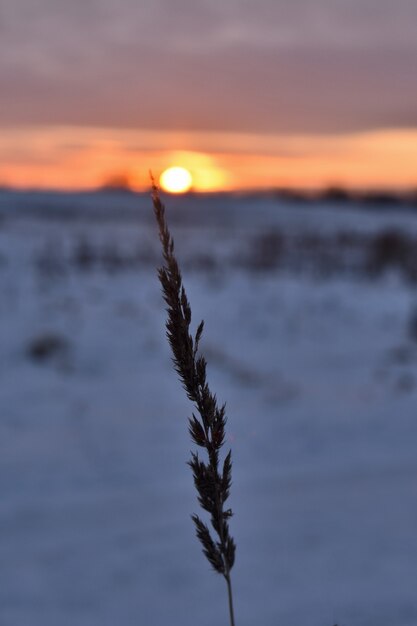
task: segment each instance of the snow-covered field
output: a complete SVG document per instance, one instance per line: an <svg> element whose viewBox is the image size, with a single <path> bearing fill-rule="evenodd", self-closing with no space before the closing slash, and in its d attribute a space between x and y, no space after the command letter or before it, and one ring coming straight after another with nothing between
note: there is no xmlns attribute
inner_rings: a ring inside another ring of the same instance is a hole
<svg viewBox="0 0 417 626"><path fill-rule="evenodd" d="M211 387L228 407L228 432L234 460L231 527L237 543L237 559L233 575L238 626L417 626L417 532L417 300L412 283L393 267L384 273L365 272L371 238L385 230L417 235L417 215L395 209L382 212L354 208L299 206L270 199L168 198L167 209L196 323L206 320L203 348L208 360ZM0 205L0 626L208 626L228 624L224 580L210 571L194 534L189 514L199 511L187 462L190 449L186 419L192 410L172 369L164 334L164 309L155 272L160 253L148 197L99 195L18 195L2 193ZM340 249L342 270L331 272L339 243L354 242ZM306 241L315 244L304 259Z"/></svg>

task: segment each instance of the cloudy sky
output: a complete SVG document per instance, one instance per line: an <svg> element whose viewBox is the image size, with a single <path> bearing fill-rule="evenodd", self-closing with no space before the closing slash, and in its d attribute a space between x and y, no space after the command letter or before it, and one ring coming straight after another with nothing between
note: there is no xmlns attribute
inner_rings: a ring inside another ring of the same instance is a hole
<svg viewBox="0 0 417 626"><path fill-rule="evenodd" d="M239 160L232 156L252 153L254 157L278 159L275 164L282 171L284 159L309 158L313 150L319 161L340 150L340 172L344 171L347 145L371 137L380 147L383 136L388 159L391 137L397 147L404 138L403 155L410 155L417 136L417 0L195 0L0 0L0 130L0 181L44 185L48 176L46 147L55 151L50 163L61 162L61 180L58 169L50 170L52 183L69 180L68 163L74 168L101 143L102 170L95 168L95 179L137 166L128 157L154 162L165 154L160 166L173 159L168 151L201 153L218 165L219 155L223 155L224 179L239 185ZM289 172L281 178L270 159L262 185L297 184ZM327 181L349 184L336 170L328 172ZM417 178L391 182L417 186ZM110 141L118 156L104 153ZM377 172L368 184L376 184L384 177ZM325 184L327 175L321 172L316 184ZM22 140L22 131L26 131L26 144Z"/></svg>

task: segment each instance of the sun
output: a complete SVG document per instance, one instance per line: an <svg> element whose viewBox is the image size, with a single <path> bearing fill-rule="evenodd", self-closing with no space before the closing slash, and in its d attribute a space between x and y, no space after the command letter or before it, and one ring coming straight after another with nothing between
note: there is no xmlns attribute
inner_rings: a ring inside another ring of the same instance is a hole
<svg viewBox="0 0 417 626"><path fill-rule="evenodd" d="M161 175L159 181L163 190L172 193L185 193L191 189L193 182L191 173L186 168L175 166L177 167L171 167L165 170Z"/></svg>

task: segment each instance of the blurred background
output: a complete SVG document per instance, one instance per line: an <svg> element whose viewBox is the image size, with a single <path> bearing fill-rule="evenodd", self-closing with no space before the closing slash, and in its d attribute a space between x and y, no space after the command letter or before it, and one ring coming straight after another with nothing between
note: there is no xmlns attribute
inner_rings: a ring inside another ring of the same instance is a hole
<svg viewBox="0 0 417 626"><path fill-rule="evenodd" d="M417 5L411 0L315 0L142 1L124 0L0 0L0 622L6 626L102 626L227 624L225 581L211 572L194 535L190 514L199 511L188 465L191 446L186 423L192 409L173 370L164 330L165 312L156 273L161 257L149 192L149 169L160 183L196 325L205 318L203 345L211 387L228 408L228 446L233 449L232 531L238 546L233 578L237 624L271 626L416 626L416 463L417 339L417 84L415 76Z"/></svg>

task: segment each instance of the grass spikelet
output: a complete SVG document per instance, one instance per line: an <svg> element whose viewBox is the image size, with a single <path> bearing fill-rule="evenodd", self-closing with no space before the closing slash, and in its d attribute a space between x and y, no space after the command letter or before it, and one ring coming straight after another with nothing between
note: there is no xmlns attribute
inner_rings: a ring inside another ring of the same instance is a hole
<svg viewBox="0 0 417 626"><path fill-rule="evenodd" d="M157 271L167 309L166 334L172 350L174 367L177 372L188 397L195 407L195 412L189 420L189 433L195 445L206 450L206 460L201 459L196 452L192 454L189 464L192 472L200 506L208 513L212 530L196 515L192 516L197 535L205 555L213 569L224 577L227 584L230 620L231 626L235 626L231 582L231 572L235 559L235 543L229 532L229 519L232 515L232 511L224 506L230 494L232 463L230 450L221 465L220 452L224 443L226 422L225 405L219 406L216 397L209 387L206 376L206 360L199 352L199 345L205 323L200 323L194 335L191 331L192 311L182 280L182 275L174 251L174 242L166 222L165 207L160 198L159 190L152 177L152 200L162 246L164 265Z"/></svg>

